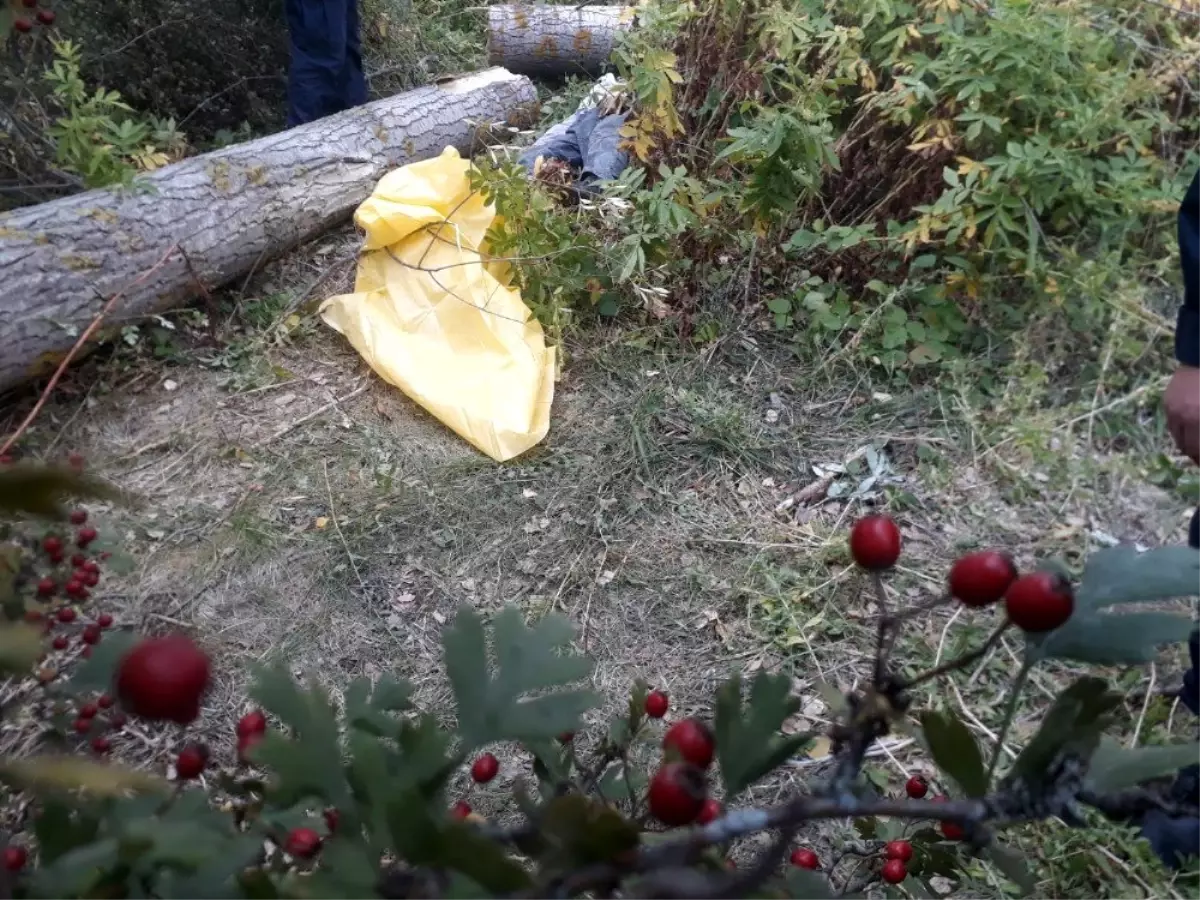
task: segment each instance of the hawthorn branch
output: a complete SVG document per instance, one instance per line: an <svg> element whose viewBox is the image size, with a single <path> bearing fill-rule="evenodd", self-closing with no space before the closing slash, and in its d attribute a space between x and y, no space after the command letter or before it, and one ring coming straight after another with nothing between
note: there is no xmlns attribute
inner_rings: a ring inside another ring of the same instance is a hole
<svg viewBox="0 0 1200 900"><path fill-rule="evenodd" d="M965 653L905 682L905 689L909 689L947 673L963 669L985 656L992 649L998 644L1004 633L1012 623L1006 618L992 633L984 643L974 650Z"/></svg>

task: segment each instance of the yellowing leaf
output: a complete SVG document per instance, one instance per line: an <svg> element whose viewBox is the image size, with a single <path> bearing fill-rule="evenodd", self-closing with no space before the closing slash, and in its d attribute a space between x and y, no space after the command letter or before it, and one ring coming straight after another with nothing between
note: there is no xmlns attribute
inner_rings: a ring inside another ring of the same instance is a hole
<svg viewBox="0 0 1200 900"><path fill-rule="evenodd" d="M318 530L322 530L326 528L330 521L328 517L321 516L315 519L315 526Z"/></svg>
<svg viewBox="0 0 1200 900"><path fill-rule="evenodd" d="M170 788L169 782L148 773L74 756L40 756L13 760L0 764L0 777L18 787L36 792L77 790L99 796L118 796L134 792L166 793Z"/></svg>
<svg viewBox="0 0 1200 900"><path fill-rule="evenodd" d="M826 757L830 755L832 746L830 739L826 736L819 736L813 740L811 746L807 749L806 754L813 759L818 759Z"/></svg>

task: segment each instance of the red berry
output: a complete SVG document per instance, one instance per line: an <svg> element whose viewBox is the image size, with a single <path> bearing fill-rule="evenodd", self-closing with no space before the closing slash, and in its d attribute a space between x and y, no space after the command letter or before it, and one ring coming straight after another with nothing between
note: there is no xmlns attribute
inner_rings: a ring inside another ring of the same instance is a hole
<svg viewBox="0 0 1200 900"><path fill-rule="evenodd" d="M56 582L52 579L47 577L40 580L37 586L37 594L42 597L47 598L53 596L57 588Z"/></svg>
<svg viewBox="0 0 1200 900"><path fill-rule="evenodd" d="M336 832L340 819L340 814L336 808L328 808L323 811L323 816L328 830L331 835Z"/></svg>
<svg viewBox="0 0 1200 900"><path fill-rule="evenodd" d="M925 778L919 775L914 775L907 780L905 788L908 797L915 799L921 799L928 793L928 784Z"/></svg>
<svg viewBox="0 0 1200 900"><path fill-rule="evenodd" d="M89 573L100 574L101 569L98 563L94 560L87 560L82 564L82 568Z"/></svg>
<svg viewBox="0 0 1200 900"><path fill-rule="evenodd" d="M69 596L75 599L82 599L88 596L87 587L81 582L73 577L66 584L63 591Z"/></svg>
<svg viewBox="0 0 1200 900"><path fill-rule="evenodd" d="M815 870L819 868L819 859L816 853L810 849L802 848L798 848L791 853L790 860L791 864L799 868L810 870Z"/></svg>
<svg viewBox="0 0 1200 900"><path fill-rule="evenodd" d="M948 821L940 821L939 827L944 837L948 840L955 841L962 840L965 835L965 831L961 826L954 822ZM948 802L949 798L945 796L938 796L933 798L933 802L942 803Z"/></svg>
<svg viewBox="0 0 1200 900"><path fill-rule="evenodd" d="M95 528L89 527L80 528L76 537L76 544L81 548L85 548L91 543L97 539L98 533Z"/></svg>
<svg viewBox="0 0 1200 900"><path fill-rule="evenodd" d="M484 753L474 761L470 770L472 779L477 783L486 783L495 778L499 770L499 761L492 753Z"/></svg>
<svg viewBox="0 0 1200 900"><path fill-rule="evenodd" d="M13 21L13 29L19 33L29 33L33 27L33 23L28 18L20 17Z"/></svg>
<svg viewBox="0 0 1200 900"><path fill-rule="evenodd" d="M720 803L712 798L706 798L696 819L697 823L703 825L708 824L721 816L723 810Z"/></svg>
<svg viewBox="0 0 1200 900"><path fill-rule="evenodd" d="M882 878L887 882L893 884L898 884L902 882L907 878L908 872L904 861L897 858L886 860L881 870Z"/></svg>
<svg viewBox="0 0 1200 900"><path fill-rule="evenodd" d="M94 624L86 625L81 636L83 643L90 645L94 645L100 642L102 634L100 627Z"/></svg>
<svg viewBox="0 0 1200 900"><path fill-rule="evenodd" d="M67 649L69 642L66 636L62 635L58 635L54 639L52 643L53 650L61 651Z"/></svg>
<svg viewBox="0 0 1200 900"><path fill-rule="evenodd" d="M460 800L455 803L451 809L451 816L456 819L465 820L472 812L472 807L466 801Z"/></svg>
<svg viewBox="0 0 1200 900"><path fill-rule="evenodd" d="M884 570L892 567L899 558L901 550L901 533L895 522L890 517L882 515L871 515L858 520L852 528L849 542L852 557L859 566L868 570Z"/></svg>
<svg viewBox="0 0 1200 900"><path fill-rule="evenodd" d="M1018 573L1014 562L1008 554L993 550L987 550L964 555L952 565L948 580L950 594L965 605L972 607L983 607L999 601L1017 577Z"/></svg>
<svg viewBox="0 0 1200 900"><path fill-rule="evenodd" d="M890 860L898 860L906 864L913 857L913 850L910 842L903 840L893 840L886 844L884 850L884 857Z"/></svg>
<svg viewBox="0 0 1200 900"><path fill-rule="evenodd" d="M558 735L557 739L560 743L565 744L571 743L575 737L575 733L572 731L567 731Z"/></svg>
<svg viewBox="0 0 1200 900"><path fill-rule="evenodd" d="M56 616L59 622L66 624L73 622L77 616L76 610L72 607L62 607L57 610Z"/></svg>
<svg viewBox="0 0 1200 900"><path fill-rule="evenodd" d="M43 551L52 556L63 552L63 545L61 540L58 536L51 535L43 539L42 545Z"/></svg>
<svg viewBox="0 0 1200 900"><path fill-rule="evenodd" d="M1005 606L1008 617L1013 623L1026 632L1037 633L1050 631L1063 625L1071 616L1074 604L1073 593L1069 583L1058 572L1038 571L1020 577L1010 586L1005 596Z"/></svg>
<svg viewBox="0 0 1200 900"><path fill-rule="evenodd" d="M74 525L78 526L82 525L87 521L88 515L87 511L83 509L75 509L70 514L70 522Z"/></svg>
<svg viewBox="0 0 1200 900"><path fill-rule="evenodd" d="M97 587L100 577L98 573L87 571L82 571L80 580L88 587Z"/></svg>
<svg viewBox="0 0 1200 900"><path fill-rule="evenodd" d="M97 703L100 708L107 709L112 707L114 703L114 699L108 694L102 694L98 699Z"/></svg>
<svg viewBox="0 0 1200 900"><path fill-rule="evenodd" d="M189 780L198 777L203 771L207 763L209 755L208 749L204 745L198 744L189 744L179 751L175 765L177 777L182 780Z"/></svg>
<svg viewBox="0 0 1200 900"><path fill-rule="evenodd" d="M57 565L62 563L64 559L64 552L60 550L53 553L49 554L49 558L53 564Z"/></svg>
<svg viewBox="0 0 1200 900"><path fill-rule="evenodd" d="M43 9L38 11L37 18L40 23L45 26L52 26L56 19L56 15L53 10Z"/></svg>
<svg viewBox="0 0 1200 900"><path fill-rule="evenodd" d="M28 852L24 847L16 845L10 845L4 848L3 855L3 865L6 870L10 872L17 872L24 868L28 859Z"/></svg>
<svg viewBox="0 0 1200 900"><path fill-rule="evenodd" d="M311 858L319 851L321 844L321 838L313 829L305 827L299 827L291 830L287 836L284 850L290 855L303 858Z"/></svg>
<svg viewBox="0 0 1200 900"><path fill-rule="evenodd" d="M93 751L98 754L107 754L111 748L111 741L106 737L102 735L94 738L91 742L91 746Z"/></svg>
<svg viewBox="0 0 1200 900"><path fill-rule="evenodd" d="M80 707L79 713L79 717L90 719L95 717L98 712L98 705L94 703L89 702Z"/></svg>
<svg viewBox="0 0 1200 900"><path fill-rule="evenodd" d="M85 465L85 459L82 454L74 451L67 456L68 465L77 470L82 470Z"/></svg>
<svg viewBox="0 0 1200 900"><path fill-rule="evenodd" d="M120 731L127 725L127 716L123 713L118 712L112 716L109 723L113 731Z"/></svg>
<svg viewBox="0 0 1200 900"><path fill-rule="evenodd" d="M97 617L96 623L101 629L106 629L112 626L114 620L112 615L104 613Z"/></svg>
<svg viewBox="0 0 1200 900"><path fill-rule="evenodd" d="M178 635L143 640L125 655L119 663L116 676L117 692L126 708L132 713L153 720L168 720L183 724L189 723L199 716L201 699L208 686L210 674L210 660L188 637Z"/></svg>
<svg viewBox="0 0 1200 900"><path fill-rule="evenodd" d="M646 697L644 706L646 714L652 718L659 719L665 716L668 709L669 703L667 695L660 691L656 690L650 692Z"/></svg>
<svg viewBox="0 0 1200 900"><path fill-rule="evenodd" d="M692 717L675 723L665 733L662 744L665 753L677 756L702 769L706 769L712 762L715 751L715 743L711 730L702 722Z"/></svg>
<svg viewBox="0 0 1200 900"><path fill-rule="evenodd" d="M248 734L243 736L239 736L237 740L237 754L239 762L246 764L253 764L250 754L253 749L263 738L263 734Z"/></svg>
<svg viewBox="0 0 1200 900"><path fill-rule="evenodd" d="M76 732L80 734L86 734L91 730L93 719L81 717L74 720L73 727Z"/></svg>
<svg viewBox="0 0 1200 900"><path fill-rule="evenodd" d="M267 728L267 720L265 714L257 709L242 716L236 726L236 733L239 738L262 736Z"/></svg>
<svg viewBox="0 0 1200 900"><path fill-rule="evenodd" d="M648 791L648 803L651 814L666 826L681 826L693 822L702 811L705 798L705 784L702 769L685 762L668 762L659 768L651 780Z"/></svg>

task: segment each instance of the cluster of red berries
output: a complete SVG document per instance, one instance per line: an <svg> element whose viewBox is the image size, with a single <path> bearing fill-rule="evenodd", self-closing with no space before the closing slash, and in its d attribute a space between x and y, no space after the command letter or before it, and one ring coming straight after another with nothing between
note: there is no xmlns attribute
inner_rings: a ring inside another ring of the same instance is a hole
<svg viewBox="0 0 1200 900"><path fill-rule="evenodd" d="M883 852L885 861L881 869L881 877L890 884L897 884L905 880L908 874L907 863L912 859L913 851L911 844L905 840L896 840L886 843ZM821 867L818 855L810 848L797 848L790 854L790 861L793 866L803 869L815 871Z"/></svg>
<svg viewBox="0 0 1200 900"><path fill-rule="evenodd" d="M22 34L28 34L34 29L34 19L42 25L48 27L53 26L56 20L56 13L51 9L44 8L38 9L38 0L22 0L22 5L27 9L32 10L36 9L33 20L26 15L15 16L12 26L15 33ZM6 460L0 458L0 463L11 462L11 456Z"/></svg>
<svg viewBox="0 0 1200 900"><path fill-rule="evenodd" d="M723 810L721 804L714 798L707 796L706 772L715 757L715 740L708 726L697 718L685 718L671 725L664 734L662 742L664 762L651 778L647 796L650 814L670 828L692 824L706 825L721 816ZM664 692L655 690L648 693L643 707L648 717L660 719L665 716L669 707L669 698Z"/></svg>
<svg viewBox="0 0 1200 900"><path fill-rule="evenodd" d="M922 799L927 795L929 788L928 783L924 777L916 775L908 779L905 786L906 795L913 799ZM949 821L940 821L939 827L944 837L948 840L955 841L962 840L965 835L963 828L956 823ZM932 798L933 802L948 802L949 798L943 795Z"/></svg>
<svg viewBox="0 0 1200 900"><path fill-rule="evenodd" d="M72 727L74 732L82 738L88 739L93 752L101 755L109 753L112 747L110 739L102 732L107 729L117 733L123 730L127 723L127 715L114 709L115 701L111 695L103 694L94 700L86 700L78 707Z"/></svg>
<svg viewBox="0 0 1200 900"><path fill-rule="evenodd" d="M1020 575L1010 555L996 550L985 550L964 555L952 565L948 580L949 595L970 608L983 608L1003 599L1008 620L1026 632L1041 633L1060 627L1070 618L1074 605L1073 591L1066 579L1054 572L1040 571ZM892 518L882 515L870 515L857 521L852 528L849 541L851 554L857 564L866 570L879 571L894 567L901 553L901 532Z"/></svg>

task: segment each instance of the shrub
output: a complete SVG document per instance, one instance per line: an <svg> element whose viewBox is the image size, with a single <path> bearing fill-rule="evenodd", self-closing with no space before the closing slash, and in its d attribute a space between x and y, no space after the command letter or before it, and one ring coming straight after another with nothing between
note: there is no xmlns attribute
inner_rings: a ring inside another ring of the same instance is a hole
<svg viewBox="0 0 1200 900"><path fill-rule="evenodd" d="M1127 748L1104 736L1119 698L1100 677L1082 677L1061 692L1016 760L1002 768L1001 749L1030 670L1046 660L1065 659L1109 666L1147 662L1159 643L1180 638L1192 627L1187 614L1114 609L1196 592L1200 555L1187 548L1101 550L1088 560L1076 588L1054 567L1020 576L1003 555L975 554L956 563L951 583L975 613L999 603L1028 629L1000 731L987 753L952 711L931 709L912 715L913 689L952 677L983 657L1013 625L1005 615L982 644L928 671L903 676L891 650L898 632L923 612L956 599L947 595L901 608L887 588L887 572L899 549L895 524L877 515L855 526L850 549L876 593L879 612L876 648L858 688L837 697L831 728L832 774L811 792L787 792L765 807L746 793L818 735L783 730L799 706L788 677L759 671L748 685L737 675L717 688L710 717L688 717L660 727L670 699L636 683L625 706L593 744L580 731L582 715L601 701L583 686L591 665L571 648L572 628L554 614L530 624L511 606L488 622L464 607L443 632L444 659L453 699L452 716L414 706L412 686L387 676L352 681L337 704L318 682L301 687L284 664L259 672L250 695L260 707L237 725L238 770L209 772L208 791L193 785L209 768L209 749L185 742L174 759L174 782L74 754L0 759L0 778L31 796L32 835L19 835L3 855L19 896L575 896L592 892L639 896L831 896L886 882L923 894L935 875L960 883L984 858L1022 893L1033 890L1032 871L998 834L1052 816L1082 826L1085 807L1123 821L1152 809L1181 810L1139 784L1195 759L1196 744ZM142 715L190 723L208 678L209 662L186 637L148 640L117 631L87 644L96 651L71 679L41 678L46 701L80 705L71 730L93 756L108 752L107 738L90 735L113 700L91 696L116 684L120 701ZM47 639L29 614L76 608L40 587L41 571L65 553L59 524L50 535L24 526L7 538L0 663L13 676L29 671ZM0 469L0 506L11 512L64 518L60 497L114 492L70 470L11 463ZM891 730L916 726L938 772L934 797L925 778L910 778L900 798L862 789L859 779L867 751ZM467 764L476 782L492 784L501 765L512 787L511 812L486 822L462 798L451 806L450 781ZM806 822L852 819L861 838L827 860L795 844ZM740 868L728 863L730 845L769 829L774 835ZM99 540L86 524L74 542L89 548ZM504 764L484 748L511 748Z"/></svg>

